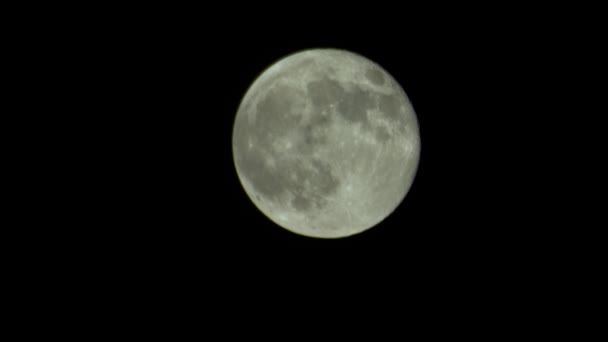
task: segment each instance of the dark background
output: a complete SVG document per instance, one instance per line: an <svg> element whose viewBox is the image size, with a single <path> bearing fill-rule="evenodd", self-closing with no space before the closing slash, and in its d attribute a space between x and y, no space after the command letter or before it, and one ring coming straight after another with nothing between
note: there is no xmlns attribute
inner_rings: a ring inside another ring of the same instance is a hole
<svg viewBox="0 0 608 342"><path fill-rule="evenodd" d="M576 243L568 241L579 220L568 220L566 211L553 205L567 197L562 191L570 176L564 169L575 156L568 148L577 119L556 116L577 83L566 83L567 48L563 45L571 31L551 9L434 5L426 10L382 4L351 5L336 11L307 3L250 9L241 4L226 12L200 5L189 8L159 6L67 9L52 7L57 17L39 7L40 25L13 25L12 31L32 30L16 51L25 67L14 68L22 77L11 88L28 90L19 112L28 129L41 134L25 159L36 161L26 175L31 186L21 194L33 203L20 218L25 247L11 257L34 260L24 271L37 277L32 293L39 293L43 283L51 297L62 299L55 291L84 294L75 299L90 309L90 297L125 314L161 311L172 314L204 311L209 302L220 300L210 314L227 322L250 301L248 316L257 316L269 301L278 302L277 314L312 303L316 321L333 322L331 306L344 307L363 320L382 312L386 303L433 324L437 310L452 320L474 305L479 315L509 306L519 318L533 304L551 309L559 305L551 291L559 280L544 283L537 280L568 265ZM419 118L422 146L420 166L411 190L396 211L375 228L345 239L325 240L297 236L275 225L254 206L240 185L232 159L232 128L239 103L250 85L265 68L290 53L319 46L351 50L379 63L403 86ZM369 303L378 310L360 310ZM558 155L556 166L547 161Z"/></svg>
<svg viewBox="0 0 608 342"><path fill-rule="evenodd" d="M108 241L120 251L163 251L196 255L204 250L239 255L276 248L333 249L354 248L371 252L393 251L403 258L443 259L466 258L480 262L525 248L535 237L519 218L528 209L526 195L517 192L526 171L531 146L524 143L531 118L527 113L535 110L528 87L534 77L522 78L530 70L537 70L542 61L530 52L539 42L514 33L508 25L492 25L491 19L473 23L446 21L441 26L425 21L372 21L369 29L350 23L354 30L345 31L341 22L315 28L275 22L267 27L235 26L230 29L219 22L171 18L127 18L86 30L66 40L57 38L71 53L61 57L70 70L70 89L77 100L70 105L84 128L75 132L92 145L85 144L80 155L88 161L80 166L90 177L81 192L100 191L89 210L94 213L92 225L99 219L101 241ZM297 236L275 225L256 208L241 188L232 159L231 140L233 122L241 99L255 78L275 61L298 50L327 47L351 50L381 64L403 87L418 114L422 145L420 166L412 188L399 208L376 228L346 239L326 240Z"/></svg>
<svg viewBox="0 0 608 342"><path fill-rule="evenodd" d="M61 148L47 147L54 155L50 163L64 181L51 182L68 201L63 210L52 213L66 222L65 238L83 251L106 249L119 260L162 259L186 264L200 260L245 260L269 253L280 256L292 253L310 258L319 255L379 256L396 264L411 261L411 265L441 267L448 265L475 265L490 269L499 264L542 258L556 231L545 224L547 206L541 198L552 188L551 174L537 167L556 146L545 136L547 119L552 117L548 98L558 95L545 85L555 80L553 52L564 34L536 21L536 14L520 14L514 22L507 12L490 12L482 17L460 6L455 13L447 9L437 12L382 10L382 14L361 9L351 14L341 14L257 17L244 11L239 17L204 11L146 9L94 12L53 23L53 29L36 31L31 66L41 74L40 88L55 90L39 102L51 106L61 115L47 116L41 123L60 127ZM419 170L409 193L396 211L374 229L345 239L327 240L298 236L275 225L254 206L241 187L232 158L232 128L241 98L258 75L275 61L299 50L322 47L347 49L381 64L401 85L411 100L419 120L422 146ZM274 257L278 266L291 257Z"/></svg>

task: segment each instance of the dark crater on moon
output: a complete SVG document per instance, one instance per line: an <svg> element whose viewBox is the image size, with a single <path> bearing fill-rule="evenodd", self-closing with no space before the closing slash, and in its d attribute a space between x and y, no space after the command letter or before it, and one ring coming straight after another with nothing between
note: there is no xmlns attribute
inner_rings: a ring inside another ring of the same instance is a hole
<svg viewBox="0 0 608 342"><path fill-rule="evenodd" d="M371 93L362 90L356 87L353 91L346 93L344 97L339 101L338 108L338 112L345 119L351 122L361 123L365 129L368 124L367 110L375 107L376 105Z"/></svg>
<svg viewBox="0 0 608 342"><path fill-rule="evenodd" d="M375 131L375 136L377 140L383 143L388 141L391 139L391 135L388 132L386 128L382 127L377 127Z"/></svg>
<svg viewBox="0 0 608 342"><path fill-rule="evenodd" d="M382 72L374 68L368 68L365 73L365 77L373 83L373 84L378 85L383 85L385 81L384 79L385 77Z"/></svg>
<svg viewBox="0 0 608 342"><path fill-rule="evenodd" d="M344 97L345 91L340 84L340 83L336 81L326 77L319 80L315 80L308 83L307 88L310 99L315 106L320 107L327 106L337 101L335 100Z"/></svg>
<svg viewBox="0 0 608 342"><path fill-rule="evenodd" d="M392 95L380 95L378 99L379 110L387 117L392 121L397 123L397 127L400 132L403 132L405 129L406 120L405 115L401 110L401 101L398 94Z"/></svg>
<svg viewBox="0 0 608 342"><path fill-rule="evenodd" d="M371 93L357 88L351 91L346 91L338 82L327 77L318 80L312 81L307 85L308 95L318 111L323 111L333 104L337 105L338 113L347 121L360 123L364 125L368 123L367 110L375 107L376 104Z"/></svg>
<svg viewBox="0 0 608 342"><path fill-rule="evenodd" d="M325 113L316 113L308 118L307 122L303 123L301 128L302 140L297 147L300 152L305 155L311 155L317 147L327 144L328 136L323 130L329 126L332 121L328 113L324 112Z"/></svg>

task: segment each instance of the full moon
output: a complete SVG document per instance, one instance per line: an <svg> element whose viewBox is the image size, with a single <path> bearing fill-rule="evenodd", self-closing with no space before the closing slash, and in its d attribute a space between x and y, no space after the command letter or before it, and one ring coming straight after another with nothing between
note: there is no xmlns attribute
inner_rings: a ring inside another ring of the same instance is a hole
<svg viewBox="0 0 608 342"><path fill-rule="evenodd" d="M360 233L379 224L397 208L409 191L418 167L420 152L420 140L418 120L408 97L394 78L378 64L358 54L338 49L311 49L292 54L274 63L255 80L246 93L238 109L233 130L233 157L238 176L247 195L258 209L274 223L296 234L319 238L341 238Z"/></svg>

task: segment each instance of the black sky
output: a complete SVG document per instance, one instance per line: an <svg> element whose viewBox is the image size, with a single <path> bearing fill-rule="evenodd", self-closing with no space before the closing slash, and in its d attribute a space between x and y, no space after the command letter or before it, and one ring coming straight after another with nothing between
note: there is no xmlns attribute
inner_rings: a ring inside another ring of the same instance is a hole
<svg viewBox="0 0 608 342"><path fill-rule="evenodd" d="M70 68L71 111L80 113L78 135L83 140L80 167L86 175L81 191L85 197L95 193L95 205L80 204L83 221L94 227L84 248L108 245L118 253L196 260L229 256L242 258L270 251L300 250L305 251L354 251L371 254L390 252L397 256L391 260L446 261L499 262L527 252L544 236L545 229L529 229L540 222L534 203L538 175L531 166L537 157L536 147L530 144L530 127L539 119L529 114L539 109L533 84L546 62L536 52L540 40L515 30L509 20L417 20L413 14L408 20L378 20L365 27L350 21L322 26L307 26L269 21L262 27L196 18L130 16L74 33L67 39L60 34L48 51L73 51L61 60ZM270 221L250 201L240 185L232 159L231 140L233 122L242 97L259 74L276 60L302 49L328 47L354 51L380 64L400 83L410 99L419 119L422 149L419 170L410 192L394 213L374 229L347 239L329 240L307 238L287 232Z"/></svg>
<svg viewBox="0 0 608 342"><path fill-rule="evenodd" d="M21 41L24 63L22 82L39 90L23 102L22 117L47 134L35 150L43 157L25 156L38 162L30 182L44 185L40 192L22 192L47 209L30 211L23 218L35 217L44 223L22 229L35 263L50 272L35 284L51 284L53 279L70 279L68 291L90 282L90 297L117 301L112 316L134 297L152 308L160 297L188 308L164 313L185 312L194 320L210 301L218 298L226 316L211 314L229 322L244 306L239 301L259 301L251 306L254 316L270 299L297 310L316 294L325 300L304 323L307 328L333 302L343 300L362 321L378 312L360 310L360 304L393 303L398 312L417 299L428 312L437 311L430 302L454 301L450 317L458 317L473 297L490 307L504 307L486 301L487 296L507 302L519 299L516 289L527 292L533 278L550 268L560 270L568 257L569 244L557 243L576 227L551 203L564 200L561 190L567 177L561 166L570 163L573 153L565 153L574 119L555 120L555 109L565 102L556 88L577 87L562 80L562 66L554 56L565 56L562 42L569 30L556 31L552 25L536 19L551 17L548 9L468 8L461 4L441 5L423 12L408 5L352 4L335 12L306 3L285 4L267 10L256 2L254 12L239 3L225 13L200 4L191 9L168 5L82 10L76 16L65 10L65 20L41 13L49 21L32 30L31 39ZM239 182L232 156L232 128L240 101L259 73L279 59L300 50L321 47L347 49L377 62L401 84L418 115L421 137L421 162L411 190L396 211L375 228L349 238L334 240L313 239L293 234L272 223L252 204ZM541 167L552 153L559 155L559 167ZM535 298L546 289L540 286L529 296ZM224 304L232 298L234 306Z"/></svg>

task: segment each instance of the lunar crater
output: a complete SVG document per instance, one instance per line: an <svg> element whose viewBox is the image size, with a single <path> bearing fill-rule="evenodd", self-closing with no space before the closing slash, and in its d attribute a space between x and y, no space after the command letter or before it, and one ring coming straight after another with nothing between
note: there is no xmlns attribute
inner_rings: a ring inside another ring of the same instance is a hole
<svg viewBox="0 0 608 342"><path fill-rule="evenodd" d="M380 126L375 129L375 136L376 138L379 142L384 143L391 139L391 136L388 131L385 127Z"/></svg>
<svg viewBox="0 0 608 342"><path fill-rule="evenodd" d="M401 131L403 131L405 124L405 113L403 109L402 111L401 101L396 93L392 95L379 95L378 101L378 105L379 111L385 115L390 121L396 123L397 128Z"/></svg>
<svg viewBox="0 0 608 342"><path fill-rule="evenodd" d="M338 104L338 113L345 119L351 122L359 123L366 127L368 122L367 111L375 106L372 95L369 92L363 91L355 87L353 90L345 94Z"/></svg>
<svg viewBox="0 0 608 342"><path fill-rule="evenodd" d="M376 68L368 68L365 73L365 77L371 82L375 85L379 86L383 85L385 81L384 76L381 71Z"/></svg>
<svg viewBox="0 0 608 342"><path fill-rule="evenodd" d="M316 80L310 81L307 85L308 95L313 105L317 106L318 108L322 108L332 103L341 98L345 91L345 90L340 83L328 77L324 77L324 78Z"/></svg>

